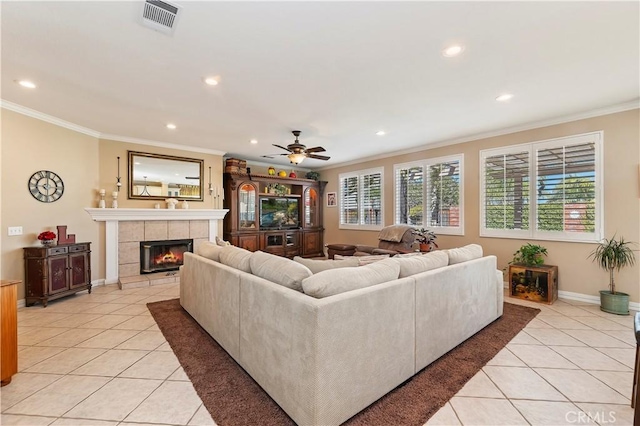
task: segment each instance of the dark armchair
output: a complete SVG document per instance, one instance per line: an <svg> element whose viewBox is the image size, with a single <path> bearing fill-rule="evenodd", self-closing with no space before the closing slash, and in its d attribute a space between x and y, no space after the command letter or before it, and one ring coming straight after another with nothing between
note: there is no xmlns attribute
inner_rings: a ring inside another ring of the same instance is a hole
<svg viewBox="0 0 640 426"><path fill-rule="evenodd" d="M386 227L381 230L378 237L379 243L377 247L364 245L356 245L356 249L355 256L382 254L388 254L391 256L401 253L409 253L415 251L412 247L415 241L415 237L412 232L414 227L406 225L392 225Z"/></svg>

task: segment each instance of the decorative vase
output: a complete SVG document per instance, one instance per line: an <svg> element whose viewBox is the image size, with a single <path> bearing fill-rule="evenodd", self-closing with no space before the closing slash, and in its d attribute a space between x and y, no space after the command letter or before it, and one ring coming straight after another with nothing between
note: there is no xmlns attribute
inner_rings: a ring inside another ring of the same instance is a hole
<svg viewBox="0 0 640 426"><path fill-rule="evenodd" d="M278 173L278 176L281 177L287 177L287 175L286 171L282 170L281 169Z"/></svg>
<svg viewBox="0 0 640 426"><path fill-rule="evenodd" d="M420 251L424 253L432 251L431 250L431 245L429 244L424 243L420 243L419 245Z"/></svg>
<svg viewBox="0 0 640 426"><path fill-rule="evenodd" d="M55 244L55 240L40 240L43 247L50 247L54 245Z"/></svg>
<svg viewBox="0 0 640 426"><path fill-rule="evenodd" d="M181 208L184 209L188 209L189 207L189 205L187 201L185 200L183 200L181 204Z"/></svg>
<svg viewBox="0 0 640 426"><path fill-rule="evenodd" d="M167 203L167 209L175 209L175 204L171 203Z"/></svg>
<svg viewBox="0 0 640 426"><path fill-rule="evenodd" d="M297 178L297 176L295 172L295 171L292 170L290 174L289 175L290 178Z"/></svg>
<svg viewBox="0 0 640 426"><path fill-rule="evenodd" d="M629 295L621 292L617 292L614 294L607 290L601 290L600 293L601 306L600 307L602 311L609 313L620 315L629 315Z"/></svg>
<svg viewBox="0 0 640 426"><path fill-rule="evenodd" d="M276 174L275 168L271 166L271 167L268 168L268 175L273 176Z"/></svg>

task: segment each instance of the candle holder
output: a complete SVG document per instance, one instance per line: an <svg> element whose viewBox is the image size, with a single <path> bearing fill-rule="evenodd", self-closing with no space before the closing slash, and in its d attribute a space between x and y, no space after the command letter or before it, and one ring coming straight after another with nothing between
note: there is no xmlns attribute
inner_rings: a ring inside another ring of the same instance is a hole
<svg viewBox="0 0 640 426"><path fill-rule="evenodd" d="M115 190L112 194L113 201L112 202L112 208L118 208L118 202L117 200L118 196L118 192L116 191Z"/></svg>
<svg viewBox="0 0 640 426"><path fill-rule="evenodd" d="M99 192L100 199L99 202L98 207L103 209L106 208L105 196L106 192L104 189L100 189Z"/></svg>

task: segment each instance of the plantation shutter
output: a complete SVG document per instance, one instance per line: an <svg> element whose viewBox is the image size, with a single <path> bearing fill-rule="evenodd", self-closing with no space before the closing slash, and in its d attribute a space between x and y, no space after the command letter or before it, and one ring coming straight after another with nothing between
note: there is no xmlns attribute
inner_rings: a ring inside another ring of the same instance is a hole
<svg viewBox="0 0 640 426"><path fill-rule="evenodd" d="M395 192L396 196L395 211L395 223L419 226L423 226L424 194L424 167L421 165L408 166L398 166L395 171Z"/></svg>
<svg viewBox="0 0 640 426"><path fill-rule="evenodd" d="M425 223L430 227L460 227L460 161L457 160L434 164L428 166L428 207L427 216Z"/></svg>
<svg viewBox="0 0 640 426"><path fill-rule="evenodd" d="M596 169L596 148L594 142L572 143L567 143L536 150L536 190L537 212L536 229L542 231L555 231L577 233L595 233Z"/></svg>
<svg viewBox="0 0 640 426"><path fill-rule="evenodd" d="M362 175L360 188L361 192L361 209L360 224L365 225L381 225L383 220L382 215L382 200L381 196L382 186L382 177L381 173L377 172L376 173L366 174Z"/></svg>
<svg viewBox="0 0 640 426"><path fill-rule="evenodd" d="M340 179L340 224L358 224L358 176L348 176Z"/></svg>
<svg viewBox="0 0 640 426"><path fill-rule="evenodd" d="M484 202L483 206L484 210L483 225L486 230L528 230L530 205L529 192L530 175L529 160L530 155L528 149L524 151L485 156L483 160L483 174L484 184L483 188Z"/></svg>

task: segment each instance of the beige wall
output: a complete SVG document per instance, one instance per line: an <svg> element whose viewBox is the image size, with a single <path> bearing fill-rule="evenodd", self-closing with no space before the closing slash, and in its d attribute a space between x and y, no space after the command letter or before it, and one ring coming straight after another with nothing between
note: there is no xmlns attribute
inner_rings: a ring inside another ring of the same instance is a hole
<svg viewBox="0 0 640 426"><path fill-rule="evenodd" d="M127 151L131 150L201 159L205 160L205 185L208 185L208 167L212 166L212 184L222 188L223 161L221 156L100 139L80 133L2 108L1 152L1 189L0 242L1 260L0 278L5 279L22 279L24 275L23 269L22 248L28 246L38 246L37 235L44 230L56 230L56 225L68 225L68 233L75 233L77 242L92 241L92 280L105 279L104 242L104 223L93 222L84 209L88 207L96 207L99 199L97 192L101 187L107 190L107 206L111 205L110 193L116 188L117 156L121 156L120 169L123 186L118 200L120 208L152 208L157 201L127 200ZM42 169L51 170L60 175L66 185L64 195L55 203L41 203L32 197L27 188L28 178L35 172ZM189 201L190 209L214 208L213 199L205 189L205 201ZM23 226L23 236L7 237L8 226ZM23 284L18 290L18 299L23 299L25 293Z"/></svg>
<svg viewBox="0 0 640 426"><path fill-rule="evenodd" d="M98 242L98 228L84 210L93 200L92 189L96 187L98 180L98 139L20 114L2 109L2 140L1 157L2 169L1 180L2 216L1 243L2 279L23 279L23 247L38 245L37 234L48 229L56 232L56 225L68 225L68 233L76 234L76 242L92 241L92 280L104 276L100 268L103 251ZM38 170L49 170L59 174L65 185L64 195L57 201L52 203L42 203L33 198L28 191L27 184L29 177ZM23 235L7 237L8 226L23 226ZM18 299L24 299L24 284L18 287Z"/></svg>
<svg viewBox="0 0 640 426"><path fill-rule="evenodd" d="M415 160L464 153L464 198L465 236L438 236L438 242L441 248L449 248L471 243L479 243L484 247L485 253L497 255L499 268L505 267L516 251L526 240L479 237L479 151L483 149L530 142L595 131L604 131L604 201L605 237L610 238L614 233L636 242L640 241L639 164L640 158L639 109L572 122L448 146L330 169L322 170L320 177L328 182L325 192L338 190L338 173L384 166L385 225L393 224L393 165ZM559 265L559 290L597 296L599 290L607 288L608 276L587 258L595 244L543 241L537 243L547 247L549 255L545 263ZM377 231L339 230L338 225L338 208L324 208L325 243L350 243L377 244ZM629 293L633 302L640 302L640 265L622 271L617 277L617 290Z"/></svg>

